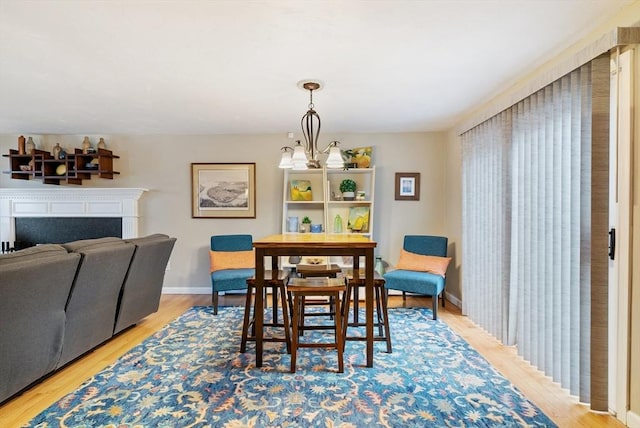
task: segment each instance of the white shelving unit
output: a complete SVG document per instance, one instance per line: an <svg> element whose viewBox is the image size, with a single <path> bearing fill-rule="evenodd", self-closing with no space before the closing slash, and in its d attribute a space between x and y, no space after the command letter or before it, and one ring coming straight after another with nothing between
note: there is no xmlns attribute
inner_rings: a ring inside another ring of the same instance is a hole
<svg viewBox="0 0 640 428"><path fill-rule="evenodd" d="M334 220L338 214L342 220L342 233L358 233L372 237L374 220L375 167L370 168L352 169L347 170L337 169L312 169L299 171L293 170L284 170L283 188L282 233L301 233L288 231L288 217L298 217L299 225L306 215L312 220L312 224L322 223L323 233L337 233L334 229ZM364 198L360 200L344 201L339 188L341 181L349 177L356 182L356 193L364 190ZM354 231L349 228L349 216L358 206L364 209L368 208L368 221L362 231ZM307 180L311 188L311 200L292 200L292 180L301 181ZM349 266L342 260L332 259L330 263L336 263L342 266Z"/></svg>
<svg viewBox="0 0 640 428"><path fill-rule="evenodd" d="M300 171L287 170L285 171L283 183L283 206L282 233L288 233L287 222L288 217L298 217L300 225L305 216L309 217L313 223L320 223L324 225L325 219L325 177L323 169L312 169ZM310 182L312 197L311 201L292 200L291 183L294 180L306 180Z"/></svg>
<svg viewBox="0 0 640 428"><path fill-rule="evenodd" d="M343 225L343 233L360 233L372 237L374 214L375 167L364 169L337 170L325 169L326 181L326 190L325 192L328 196L325 201L325 211L326 215L325 219L326 231L329 233L335 233L334 229L334 220L337 214L341 216ZM356 182L356 191L365 191L364 199L351 201L336 200L335 195L340 195L339 187L342 179L350 178ZM351 209L357 207L368 208L368 220L365 231L348 231L348 220Z"/></svg>

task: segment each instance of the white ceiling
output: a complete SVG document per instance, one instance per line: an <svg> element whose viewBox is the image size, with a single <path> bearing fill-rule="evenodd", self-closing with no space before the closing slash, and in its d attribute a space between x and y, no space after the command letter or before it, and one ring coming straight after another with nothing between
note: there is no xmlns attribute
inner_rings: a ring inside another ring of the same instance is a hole
<svg viewBox="0 0 640 428"><path fill-rule="evenodd" d="M446 130L462 115L590 32L632 2L628 0L483 0L366 1L344 0L186 1L118 0L90 1L56 0L42 1L0 0L0 134L241 134L300 132L300 119L309 101L308 93L296 87L299 80L320 79L326 86L314 95L315 108L322 118L322 132L412 132Z"/></svg>

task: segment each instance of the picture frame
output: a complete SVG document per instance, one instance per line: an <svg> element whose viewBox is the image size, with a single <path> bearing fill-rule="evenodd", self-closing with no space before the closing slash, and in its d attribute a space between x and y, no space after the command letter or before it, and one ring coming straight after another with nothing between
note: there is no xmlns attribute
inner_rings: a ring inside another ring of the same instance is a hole
<svg viewBox="0 0 640 428"><path fill-rule="evenodd" d="M420 173L415 173L399 172L395 174L395 200L409 200L418 201L420 197Z"/></svg>
<svg viewBox="0 0 640 428"><path fill-rule="evenodd" d="M256 168L255 163L191 163L192 189L192 218L256 218Z"/></svg>

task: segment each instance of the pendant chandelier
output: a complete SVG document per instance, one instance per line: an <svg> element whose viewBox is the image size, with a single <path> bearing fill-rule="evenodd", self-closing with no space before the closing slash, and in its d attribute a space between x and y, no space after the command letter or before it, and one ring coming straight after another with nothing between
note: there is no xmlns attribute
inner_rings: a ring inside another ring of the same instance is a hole
<svg viewBox="0 0 640 428"><path fill-rule="evenodd" d="M281 148L282 154L279 168L291 168L295 170L302 170L312 168L322 168L319 159L319 154L329 154L325 164L327 168L343 168L344 164L338 141L333 141L326 147L322 150L318 150L318 141L321 125L321 121L318 113L314 110L313 97L313 91L321 88L320 83L312 81L303 81L298 83L298 86L305 90L309 90L310 101L308 106L308 110L303 116L301 120L301 126L305 141L304 146L299 139L294 147L286 146Z"/></svg>

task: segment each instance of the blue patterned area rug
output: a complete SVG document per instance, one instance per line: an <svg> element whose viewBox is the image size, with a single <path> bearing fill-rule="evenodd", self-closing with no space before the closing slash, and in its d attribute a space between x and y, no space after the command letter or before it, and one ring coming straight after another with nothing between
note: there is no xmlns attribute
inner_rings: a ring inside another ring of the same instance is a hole
<svg viewBox="0 0 640 428"><path fill-rule="evenodd" d="M442 321L432 321L430 310L394 308L389 311L394 353L387 354L384 342L376 342L373 368L365 368L365 342L347 341L345 352L345 373L338 374L336 352L332 350L306 348L299 350L296 374L289 373L290 358L283 343L266 343L262 368L255 368L255 347L250 343L246 354L239 353L243 308L223 307L215 317L211 307L194 307L123 356L115 363L84 383L80 388L49 407L26 426L35 427L289 427L556 427L554 423ZM321 338L322 332L309 332L315 339Z"/></svg>

